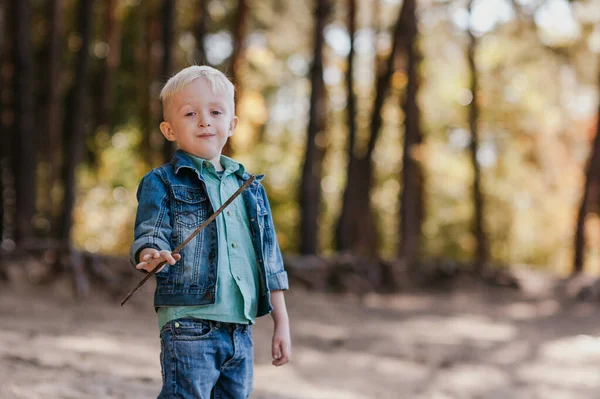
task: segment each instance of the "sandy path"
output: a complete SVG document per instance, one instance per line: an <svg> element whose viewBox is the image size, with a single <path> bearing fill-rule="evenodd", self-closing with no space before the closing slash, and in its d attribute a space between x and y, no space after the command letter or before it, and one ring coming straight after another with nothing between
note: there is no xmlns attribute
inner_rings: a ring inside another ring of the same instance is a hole
<svg viewBox="0 0 600 399"><path fill-rule="evenodd" d="M287 295L293 330L294 358L292 364L278 369L269 364L271 318L263 318L254 329L256 359L254 399L326 399L407 398L431 399L454 398L600 398L600 340L594 337L600 333L600 313L595 304L560 302L544 295L530 296L504 290L476 287L465 293L408 294L383 297L372 295L361 299L293 291ZM71 300L69 287L35 288L18 283L10 287L0 286L0 353L0 399L20 399L155 398L160 388L159 350L154 312L144 301L150 301L152 287L144 287L124 309L117 306L118 300L99 295L79 303Z"/></svg>

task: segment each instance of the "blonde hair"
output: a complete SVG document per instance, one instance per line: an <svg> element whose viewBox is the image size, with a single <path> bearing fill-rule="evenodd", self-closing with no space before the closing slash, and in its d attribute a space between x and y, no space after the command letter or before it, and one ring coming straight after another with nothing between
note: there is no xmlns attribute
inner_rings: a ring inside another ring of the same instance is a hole
<svg viewBox="0 0 600 399"><path fill-rule="evenodd" d="M160 97L163 105L163 109L165 109L171 97L178 92L197 79L202 78L209 82L213 92L225 92L230 98L230 103L233 115L235 112L234 94L235 90L233 83L220 71L209 66L202 66L194 65L183 69L169 79L161 90Z"/></svg>

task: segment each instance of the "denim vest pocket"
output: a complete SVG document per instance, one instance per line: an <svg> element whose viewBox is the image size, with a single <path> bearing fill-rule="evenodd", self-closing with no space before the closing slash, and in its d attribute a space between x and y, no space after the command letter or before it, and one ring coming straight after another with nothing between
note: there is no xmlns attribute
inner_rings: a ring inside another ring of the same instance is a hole
<svg viewBox="0 0 600 399"><path fill-rule="evenodd" d="M175 223L180 226L194 229L200 226L208 217L210 210L210 205L205 190L187 187L185 186L172 186L174 200L173 207L175 219Z"/></svg>

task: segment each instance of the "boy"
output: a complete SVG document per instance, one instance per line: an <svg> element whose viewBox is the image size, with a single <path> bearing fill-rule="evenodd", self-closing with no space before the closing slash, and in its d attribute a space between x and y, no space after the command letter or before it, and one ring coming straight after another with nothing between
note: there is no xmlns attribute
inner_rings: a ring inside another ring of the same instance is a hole
<svg viewBox="0 0 600 399"><path fill-rule="evenodd" d="M242 164L220 154L227 140L233 134L238 122L234 112L234 86L219 70L205 66L192 66L184 69L168 80L161 92L164 120L160 125L160 130L167 140L176 142L178 147L171 162L149 172L142 180L138 189L138 206L135 224L135 238L130 251L131 260L137 269L148 272L164 259L168 262L156 275L157 285L154 297L160 331L163 386L158 398L247 398L252 390L253 372L253 347L250 327L258 317L271 313L274 324L272 347L273 365L280 366L287 363L291 355L289 322L283 292L288 289L288 283L275 233L268 200L261 183L262 174L211 223L183 248L180 254L171 254L172 249L179 245L235 192L250 177Z"/></svg>

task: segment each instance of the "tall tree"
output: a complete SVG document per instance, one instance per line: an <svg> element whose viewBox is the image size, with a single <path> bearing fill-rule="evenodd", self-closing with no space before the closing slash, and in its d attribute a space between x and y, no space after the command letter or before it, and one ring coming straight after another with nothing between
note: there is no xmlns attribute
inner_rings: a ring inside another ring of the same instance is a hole
<svg viewBox="0 0 600 399"><path fill-rule="evenodd" d="M399 255L406 260L407 265L412 266L418 259L420 248L423 214L423 174L418 157L419 148L422 142L422 136L420 126L420 111L417 99L419 88L419 75L418 68L419 58L416 43L418 32L417 28L416 5L416 0L405 0L403 6L406 11L402 16L402 24L405 32L404 45L407 57L407 71L408 81L403 106L405 118L404 126L405 130L403 148L402 188L400 199L400 224L401 235L399 249Z"/></svg>
<svg viewBox="0 0 600 399"><path fill-rule="evenodd" d="M4 166L5 152L7 147L5 139L8 135L7 130L4 125L5 106L3 93L4 85L4 74L0 72L0 148L3 148L0 151L0 246L4 241L5 218L5 189ZM0 71L4 71L6 38L6 1L0 2ZM0 281L7 281L8 277L4 263L2 260L4 251L0 250Z"/></svg>
<svg viewBox="0 0 600 399"><path fill-rule="evenodd" d="M585 231L585 219L589 211L594 186L600 186L600 103L599 101L596 131L595 135L586 167L584 188L576 222L574 249L574 260L573 273L579 273L583 271L584 263L584 258L586 246ZM600 75L598 81L598 86L600 89Z"/></svg>
<svg viewBox="0 0 600 399"><path fill-rule="evenodd" d="M470 150L471 161L473 170L473 184L472 191L474 208L473 231L473 235L476 240L476 250L474 262L475 270L480 273L482 272L488 259L488 242L484 225L484 200L481 189L481 170L477 159L477 155L479 148L479 134L478 129L479 109L478 94L479 90L478 83L478 74L476 62L476 54L477 40L470 27L467 31L469 37L468 58L468 63L470 71L470 88L472 95L472 100L468 109L468 118L471 135ZM469 15L471 13L473 0L470 0L468 6Z"/></svg>
<svg viewBox="0 0 600 399"><path fill-rule="evenodd" d="M246 38L248 22L249 12L248 0L238 0L237 12L233 28L233 49L231 57L230 74L231 79L235 86L239 86L239 73L243 66L242 64L244 60L244 42ZM236 96L236 106L239 98Z"/></svg>
<svg viewBox="0 0 600 399"><path fill-rule="evenodd" d="M196 45L196 53L197 55L195 61L200 65L208 65L208 61L206 53L205 42L206 35L208 31L209 17L207 0L199 0L198 3L199 8L198 17L194 31L195 35Z"/></svg>
<svg viewBox="0 0 600 399"><path fill-rule="evenodd" d="M385 100L389 93L390 82L398 52L401 50L400 42L403 36L403 23L407 11L406 1L399 10L399 14L393 29L393 41L390 53L380 68L377 57L375 61L378 74L375 85L375 96L372 108L369 137L366 151L364 155L357 155L356 149L348 150L349 159L347 173L347 182L343 197L342 209L336 230L336 241L338 250L350 250L359 254L376 256L378 248L378 238L370 202L370 197L374 178L373 173L372 156L382 128L382 111ZM351 144L348 145L355 147L355 142Z"/></svg>
<svg viewBox="0 0 600 399"><path fill-rule="evenodd" d="M0 159L0 245L4 239L5 217L5 193L4 162L9 146L7 140L8 134L8 130L5 125L5 99L4 92L5 86L4 77L4 73L0 73ZM0 71L4 71L5 67L6 53L6 37L9 32L7 32L6 23L7 5L5 0L0 3ZM2 267L2 251L0 251L0 271L4 276L4 271Z"/></svg>
<svg viewBox="0 0 600 399"><path fill-rule="evenodd" d="M350 40L350 45L347 60L346 82L347 100L348 141L347 154L348 155L348 164L353 157L357 132L356 113L357 115L356 95L354 91L354 60L355 48L356 20L357 0L347 0L347 6L348 10L347 15L348 32Z"/></svg>
<svg viewBox="0 0 600 399"><path fill-rule="evenodd" d="M163 0L163 8L162 12L163 20L163 35L162 39L163 45L162 82L163 83L171 76L172 70L172 48L174 32L174 16L175 0ZM163 146L163 157L166 163L171 159L175 148L172 142L165 140Z"/></svg>
<svg viewBox="0 0 600 399"><path fill-rule="evenodd" d="M69 97L69 116L65 124L63 175L65 190L63 212L60 233L61 240L70 244L71 233L73 218L73 211L76 195L76 169L82 158L84 148L85 126L87 108L88 88L89 56L89 50L91 35L92 9L92 0L81 0L78 17L81 45L76 57L75 68L75 79Z"/></svg>
<svg viewBox="0 0 600 399"><path fill-rule="evenodd" d="M4 73L0 74L0 129L1 135L0 140L0 173L2 180L2 229L0 233L0 241L15 239L16 197L14 176L11 155L15 138L13 133L15 129L14 102L14 57L15 53L14 48L16 44L14 39L16 32L14 13L15 2L3 1L2 6L2 18L3 22L0 26L0 55L2 59L0 65Z"/></svg>
<svg viewBox="0 0 600 399"><path fill-rule="evenodd" d="M46 184L43 191L40 195L44 195L43 206L42 210L47 218L53 222L53 215L52 187L59 176L60 157L61 105L60 96L59 77L61 58L61 51L64 1L59 0L50 0L48 4L49 26L45 52L45 63L42 93L42 108L44 112L43 122L40 126L42 139L40 144L42 148L41 155L41 160L46 166ZM51 223L52 227L55 223Z"/></svg>
<svg viewBox="0 0 600 399"><path fill-rule="evenodd" d="M242 95L242 86L239 78L240 72L243 68L244 56L244 44L247 33L249 11L248 0L238 0L237 12L236 15L233 28L233 49L231 57L230 70L230 77L236 88L235 103L236 111L237 113L237 106ZM232 155L231 139L226 142L226 143L223 149L223 154L228 155Z"/></svg>
<svg viewBox="0 0 600 399"><path fill-rule="evenodd" d="M327 110L325 86L323 78L323 62L324 30L331 8L329 0L316 0L315 13L315 21L313 34L314 40L313 60L310 73L311 89L309 119L307 135L306 153L303 165L299 201L301 212L300 241L300 253L305 254L316 254L318 250L319 235L318 230L318 218L321 199L321 191L320 187L324 154L324 146L318 144L322 141L325 134Z"/></svg>
<svg viewBox="0 0 600 399"><path fill-rule="evenodd" d="M347 0L347 22L350 45L347 61L346 81L347 101L348 138L347 155L348 159L347 168L347 182L343 197L342 210L336 229L336 247L339 251L352 249L357 252L362 252L363 246L356 245L362 237L367 237L366 249L371 248L369 237L374 237L361 228L364 221L369 222L370 211L366 211L367 215L360 211L361 218L354 217L363 205L360 200L361 196L357 189L363 189L362 185L366 183L362 175L356 175L364 170L358 168L361 161L355 154L357 130L356 115L356 96L354 90L354 38L356 31L356 16L357 0Z"/></svg>
<svg viewBox="0 0 600 399"><path fill-rule="evenodd" d="M16 181L16 240L19 242L32 237L32 221L35 211L35 175L36 165L35 158L36 140L34 136L33 113L34 102L33 87L33 59L31 39L31 9L29 0L13 1L14 34L15 44L13 48L14 66L14 94L15 124L16 138L13 142L14 148L12 155L12 163Z"/></svg>
<svg viewBox="0 0 600 399"><path fill-rule="evenodd" d="M115 79L116 73L120 63L121 41L121 25L119 17L119 9L118 0L106 0L106 37L109 50L106 59L106 63L103 72L101 98L101 114L99 119L99 123L107 127L109 131L112 130L113 119Z"/></svg>
<svg viewBox="0 0 600 399"><path fill-rule="evenodd" d="M137 103L140 126L143 136L140 148L143 159L148 160L150 165L155 165L163 162L163 155L153 150L155 141L162 144L162 140L155 140L155 135L162 136L158 131L160 112L160 102L157 95L153 92L154 82L158 85L163 82L162 76L159 80L162 61L153 50L155 45L160 42L160 21L158 16L156 0L151 0L137 6L134 12L130 14L128 18L135 18L139 22L136 26L136 44L135 61L136 69L139 73L136 82Z"/></svg>

